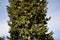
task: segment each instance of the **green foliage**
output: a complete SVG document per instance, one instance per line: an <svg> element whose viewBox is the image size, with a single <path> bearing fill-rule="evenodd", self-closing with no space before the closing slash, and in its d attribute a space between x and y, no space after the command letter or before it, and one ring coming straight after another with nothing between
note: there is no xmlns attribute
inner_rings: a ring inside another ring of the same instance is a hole
<svg viewBox="0 0 60 40"><path fill-rule="evenodd" d="M46 18L47 9L46 5L47 7L47 0L9 0L10 4L11 5L7 6L8 15L10 18L9 22L8 20L8 24L10 27L10 37L11 35L10 40L53 40L52 33L53 32L49 33L45 33L48 31L47 25L47 21L51 18L49 17L50 18Z"/></svg>
<svg viewBox="0 0 60 40"><path fill-rule="evenodd" d="M4 37L0 37L0 40L4 40Z"/></svg>

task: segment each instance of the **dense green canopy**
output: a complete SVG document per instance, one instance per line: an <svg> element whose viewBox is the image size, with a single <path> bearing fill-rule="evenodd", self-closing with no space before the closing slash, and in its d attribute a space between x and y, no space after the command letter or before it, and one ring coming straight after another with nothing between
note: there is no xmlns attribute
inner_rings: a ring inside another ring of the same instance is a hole
<svg viewBox="0 0 60 40"><path fill-rule="evenodd" d="M9 0L10 5L8 6L7 7L8 15L10 19L8 22L8 24L10 27L10 37L11 35L10 40L53 40L52 33L53 32L47 33L48 29L47 26L47 22L50 18L51 17L47 18L46 17L47 9L46 5L47 7L47 0Z"/></svg>

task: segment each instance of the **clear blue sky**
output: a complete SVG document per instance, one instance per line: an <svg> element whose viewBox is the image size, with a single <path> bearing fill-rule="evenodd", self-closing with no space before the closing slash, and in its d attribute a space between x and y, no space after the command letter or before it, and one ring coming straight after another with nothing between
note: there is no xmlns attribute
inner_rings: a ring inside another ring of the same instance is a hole
<svg viewBox="0 0 60 40"><path fill-rule="evenodd" d="M48 7L47 5L48 9L47 12L48 10L47 15L47 17L51 16L52 17L50 21L48 23L49 32L52 31L54 32L53 36L55 40L60 40L60 24L59 26L60 22L60 0L48 0ZM7 12L6 7L9 3L8 4L8 0L0 0L0 36L6 36L10 34L8 33L9 27L7 21L9 20Z"/></svg>

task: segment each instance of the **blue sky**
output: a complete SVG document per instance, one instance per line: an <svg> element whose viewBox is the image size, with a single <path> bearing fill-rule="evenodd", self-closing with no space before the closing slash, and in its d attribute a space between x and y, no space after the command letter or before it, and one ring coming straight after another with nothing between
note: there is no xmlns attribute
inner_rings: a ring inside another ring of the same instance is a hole
<svg viewBox="0 0 60 40"><path fill-rule="evenodd" d="M48 23L49 32L52 31L54 32L53 36L55 40L60 40L60 16L59 18L60 14L60 7L59 3L60 5L60 0L48 0L48 7L47 5L48 8L47 13L47 17L51 16L52 17L50 21ZM9 27L7 22L9 19L8 14L6 8L6 7L9 3L8 4L8 0L0 0L0 36L5 36L9 35L8 30L9 32Z"/></svg>

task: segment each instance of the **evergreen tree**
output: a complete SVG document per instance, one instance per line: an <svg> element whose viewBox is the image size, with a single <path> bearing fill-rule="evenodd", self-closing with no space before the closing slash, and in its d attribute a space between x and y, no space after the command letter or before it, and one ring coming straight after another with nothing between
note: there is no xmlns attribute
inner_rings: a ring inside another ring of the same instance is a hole
<svg viewBox="0 0 60 40"><path fill-rule="evenodd" d="M46 5L47 7L47 0L9 0L10 5L8 6L7 7L8 15L10 19L8 22L8 24L10 27L10 33L9 31L10 35L10 40L54 40L52 36L53 33L52 32L48 33L47 34L48 29L47 26L47 22L50 18L51 17L47 18L46 17L47 9Z"/></svg>

